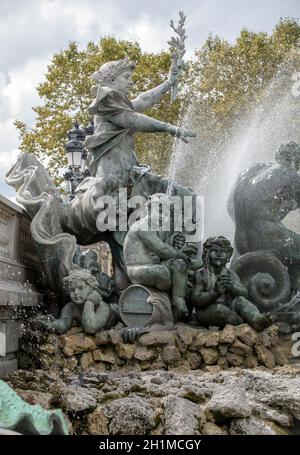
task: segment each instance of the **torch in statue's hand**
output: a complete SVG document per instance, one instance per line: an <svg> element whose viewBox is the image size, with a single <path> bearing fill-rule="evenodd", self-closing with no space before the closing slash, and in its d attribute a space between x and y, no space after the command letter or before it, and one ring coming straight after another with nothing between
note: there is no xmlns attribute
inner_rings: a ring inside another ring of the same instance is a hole
<svg viewBox="0 0 300 455"><path fill-rule="evenodd" d="M176 37L172 37L168 43L170 46L171 58L172 62L169 74L168 81L172 87L171 92L171 102L175 101L177 97L177 82L180 75L184 67L183 56L185 53L185 41L187 37L185 33L184 25L186 17L182 11L179 12L179 21L176 27L171 19L170 24L171 28L173 29L178 36Z"/></svg>

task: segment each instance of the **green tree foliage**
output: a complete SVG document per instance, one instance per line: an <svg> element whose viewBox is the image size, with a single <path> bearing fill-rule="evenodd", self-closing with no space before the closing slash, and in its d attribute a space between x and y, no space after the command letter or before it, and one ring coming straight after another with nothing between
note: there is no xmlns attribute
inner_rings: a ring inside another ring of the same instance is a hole
<svg viewBox="0 0 300 455"><path fill-rule="evenodd" d="M114 38L107 37L102 39L98 45L90 42L84 50L80 50L75 42L71 42L67 49L54 55L48 69L44 82L37 87L37 91L41 99L41 105L32 108L36 114L36 122L33 128L29 128L26 124L18 119L15 124L19 132L21 140L20 149L34 154L45 163L53 176L57 176L57 169L67 164L64 150L68 129L69 131L75 118L81 124L88 124L87 108L93 97L90 92L91 87L94 83L91 76L102 64L108 61L121 59L126 56L138 63L133 78L135 83L130 97L134 98L137 94L155 86L166 80L170 65L170 57L168 53L162 52L157 54L143 53L136 42L119 41ZM169 160L171 149L172 139L169 135L161 134L138 134L136 143L137 153L141 162L149 163L157 171L163 171ZM167 94L159 104L146 113L161 120L176 123L178 118L179 100L170 107L170 98Z"/></svg>

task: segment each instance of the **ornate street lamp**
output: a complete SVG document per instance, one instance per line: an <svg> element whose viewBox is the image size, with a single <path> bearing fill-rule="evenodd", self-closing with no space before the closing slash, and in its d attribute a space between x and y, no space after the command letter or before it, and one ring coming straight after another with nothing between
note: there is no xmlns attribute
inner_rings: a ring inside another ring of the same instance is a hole
<svg viewBox="0 0 300 455"><path fill-rule="evenodd" d="M80 128L78 122L76 121L73 128L68 132L68 141L65 146L66 153L68 162L68 169L64 175L66 191L71 199L73 199L75 195L75 191L77 187L86 177L90 175L90 171L86 168L87 152L83 145L85 138L88 134L93 134L93 125L90 120L90 125L84 130Z"/></svg>

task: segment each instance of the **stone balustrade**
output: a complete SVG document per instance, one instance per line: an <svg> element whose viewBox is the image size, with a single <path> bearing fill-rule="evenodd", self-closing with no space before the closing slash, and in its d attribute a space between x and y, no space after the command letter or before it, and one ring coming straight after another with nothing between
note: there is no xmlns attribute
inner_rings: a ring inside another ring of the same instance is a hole
<svg viewBox="0 0 300 455"><path fill-rule="evenodd" d="M38 290L38 283L42 277L41 268L30 230L30 221L26 214L25 210L21 207L0 195L0 377L3 377L18 367L17 355L19 339L21 334L22 325L20 318L20 309L24 314L31 308L38 305L42 302L42 295Z"/></svg>

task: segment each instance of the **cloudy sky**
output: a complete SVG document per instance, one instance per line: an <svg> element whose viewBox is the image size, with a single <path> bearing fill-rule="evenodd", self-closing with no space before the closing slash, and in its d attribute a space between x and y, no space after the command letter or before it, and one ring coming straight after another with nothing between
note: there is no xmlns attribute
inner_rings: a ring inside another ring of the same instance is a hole
<svg viewBox="0 0 300 455"><path fill-rule="evenodd" d="M229 40L234 40L243 26L250 29L270 32L281 17L300 17L300 0L222 0L56 0L0 0L0 136L1 140L0 157L0 194L11 198L15 192L4 183L4 175L18 154L18 136L13 125L14 119L19 119L33 125L35 116L31 108L40 102L34 88L43 80L45 72L53 54L67 47L69 41L77 41L83 48L88 41L98 41L101 36L112 35L118 38L137 40L143 49L149 51L159 51L167 48L167 41L170 37L169 20L178 18L178 10L183 9L187 16L186 26L188 36L187 45L189 56L200 46L210 32L216 33Z"/></svg>

